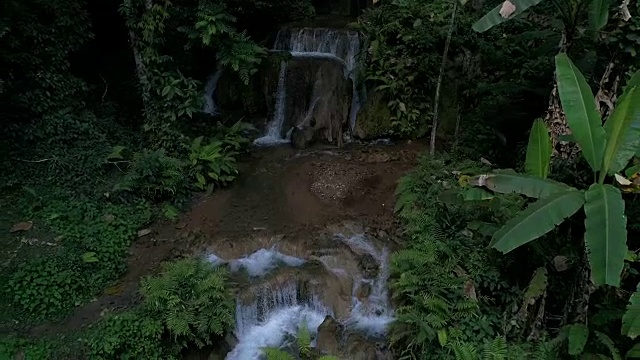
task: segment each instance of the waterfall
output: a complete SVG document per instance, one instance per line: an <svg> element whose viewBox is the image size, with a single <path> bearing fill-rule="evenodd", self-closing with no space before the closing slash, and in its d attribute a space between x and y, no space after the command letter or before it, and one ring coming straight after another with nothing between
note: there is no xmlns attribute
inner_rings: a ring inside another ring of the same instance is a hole
<svg viewBox="0 0 640 360"><path fill-rule="evenodd" d="M219 80L223 72L223 68L219 68L215 73L211 75L207 81L205 86L204 103L203 112L212 115L218 115L219 112L213 98L216 87Z"/></svg>
<svg viewBox="0 0 640 360"><path fill-rule="evenodd" d="M359 86L357 80L357 57L360 50L360 36L357 31L321 28L300 28L302 29L283 30L279 32L276 41L275 50L289 50L293 57L335 57L341 59L345 65L346 76L352 80L353 87L351 107L349 118L349 124L352 132L356 122L357 113L360 108Z"/></svg>
<svg viewBox="0 0 640 360"><path fill-rule="evenodd" d="M361 101L357 73L357 57L360 50L360 36L357 31L340 29L318 28L291 28L280 30L277 35L273 50L280 51L288 51L294 59L319 59L338 62L343 68L344 76L352 81L351 104L348 116L349 126L352 133L355 126L357 114L360 108ZM268 123L266 135L256 141L256 144L263 145L286 142L287 138L282 138L284 121L287 101L285 92L286 82L286 75L282 64L277 90L275 112L273 119ZM309 116L313 115L313 110L316 104L315 98L318 96L322 97L322 94L314 94L310 106L306 112Z"/></svg>
<svg viewBox="0 0 640 360"><path fill-rule="evenodd" d="M326 288L315 285L322 275L311 267L305 270L298 268L308 262L303 259L283 254L272 248L259 250L242 258L226 261L212 254L206 256L213 266L227 264L232 272L236 273L242 269L250 275L251 283L238 292L236 300L235 333L239 342L226 357L226 360L259 360L263 358L264 347L281 347L298 334L300 327L306 324L311 335L313 345L320 326L328 315L334 317L335 309L326 305ZM346 328L363 334L368 338L378 339L385 335L387 327L395 318L388 298L387 283L389 277L388 252L386 248L378 249L363 233L347 237L336 233L335 240L346 244L357 256L370 255L378 265L377 275L372 278L348 272L340 267L346 265L339 262L334 264L334 268L328 268L333 275L353 277L352 301L344 305L350 309L342 319L338 319ZM371 288L365 299L357 298L358 287L365 283ZM316 271L307 274L312 278L305 280L296 274L306 271Z"/></svg>
<svg viewBox="0 0 640 360"><path fill-rule="evenodd" d="M265 145L288 142L287 138L282 138L282 128L285 116L286 92L286 74L287 62L283 60L280 65L280 70L276 93L276 100L274 118L268 123L266 136L256 139L254 143L258 145Z"/></svg>

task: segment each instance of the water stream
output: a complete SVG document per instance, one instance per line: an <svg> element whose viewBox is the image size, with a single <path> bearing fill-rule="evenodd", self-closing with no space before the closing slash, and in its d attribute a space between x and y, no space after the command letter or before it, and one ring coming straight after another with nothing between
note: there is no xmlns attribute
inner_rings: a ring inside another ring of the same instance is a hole
<svg viewBox="0 0 640 360"><path fill-rule="evenodd" d="M241 258L226 261L210 253L208 260L215 266L227 265L233 273L243 273L249 277L249 284L240 288L237 297L235 334L239 342L226 357L227 360L261 360L263 347L280 347L297 334L300 327L306 324L315 342L319 327L327 316L334 317L344 328L344 333L358 333L364 337L378 339L385 336L387 327L393 319L393 310L389 302L387 290L389 250L377 246L363 234L345 236L339 233L334 236L338 256L348 253L350 257L333 258L333 261L321 261L312 266L313 259L303 259L278 252L275 248L258 250ZM352 285L350 302L341 303L332 301L332 297L340 296L326 284L334 284L338 277L349 280ZM376 276L365 275L365 271L358 270L358 258L372 258L378 267ZM369 290L363 297L362 286L367 286Z"/></svg>
<svg viewBox="0 0 640 360"><path fill-rule="evenodd" d="M206 83L205 88L204 103L203 112L212 115L218 115L219 111L215 103L214 98L214 93L218 82L223 72L223 68L218 68L216 72L210 76Z"/></svg>

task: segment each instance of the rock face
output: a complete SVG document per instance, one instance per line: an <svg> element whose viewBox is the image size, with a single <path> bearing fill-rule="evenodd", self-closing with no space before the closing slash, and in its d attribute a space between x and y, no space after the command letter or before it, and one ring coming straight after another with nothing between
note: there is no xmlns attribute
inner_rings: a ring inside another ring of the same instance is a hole
<svg viewBox="0 0 640 360"><path fill-rule="evenodd" d="M291 138L291 143L294 148L299 149L305 149L309 146L314 142L314 134L315 130L311 127L307 126L301 129L300 127L296 126L292 129Z"/></svg>
<svg viewBox="0 0 640 360"><path fill-rule="evenodd" d="M386 102L381 93L377 92L370 96L358 114L356 125L354 131L354 136L363 140L379 138L388 134L391 129L391 112Z"/></svg>
<svg viewBox="0 0 640 360"><path fill-rule="evenodd" d="M316 139L325 139L331 141L341 139L343 127L348 124L349 111L351 104L352 87L351 80L345 77L343 63L338 59L310 58L294 58L288 62L286 86L285 115L283 128L285 132L294 127L302 128L305 135L306 142Z"/></svg>

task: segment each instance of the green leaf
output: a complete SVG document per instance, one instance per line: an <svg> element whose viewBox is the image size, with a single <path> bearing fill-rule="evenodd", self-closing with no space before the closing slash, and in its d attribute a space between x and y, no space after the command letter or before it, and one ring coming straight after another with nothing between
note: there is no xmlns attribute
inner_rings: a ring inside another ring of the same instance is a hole
<svg viewBox="0 0 640 360"><path fill-rule="evenodd" d="M627 178L630 178L639 172L640 172L640 164L636 164L631 166L625 170L625 174Z"/></svg>
<svg viewBox="0 0 640 360"><path fill-rule="evenodd" d="M611 185L592 184L585 194L585 243L588 249L588 253L591 270L591 278L595 285L606 285L619 286L621 273L624 265L624 260L627 250L626 239L627 241L626 219L624 212L625 205L619 190Z"/></svg>
<svg viewBox="0 0 640 360"><path fill-rule="evenodd" d="M472 26L473 30L481 33L497 25L507 21L511 19L520 14L529 8L541 2L543 0L511 0L512 4L515 5L516 9L508 18L504 18L500 15L500 11L502 4L499 5L493 9L479 20Z"/></svg>
<svg viewBox="0 0 640 360"><path fill-rule="evenodd" d="M122 152L127 147L118 145L119 146L114 146L111 153L107 158L108 159L123 159Z"/></svg>
<svg viewBox="0 0 640 360"><path fill-rule="evenodd" d="M268 347L263 349L263 353L266 357L267 360L295 360L295 358L286 352L277 348L272 348Z"/></svg>
<svg viewBox="0 0 640 360"><path fill-rule="evenodd" d="M610 0L591 0L589 12L589 28L593 31L597 31L603 28L606 24L608 20L609 14L609 10Z"/></svg>
<svg viewBox="0 0 640 360"><path fill-rule="evenodd" d="M582 149L582 153L594 172L599 170L602 164L602 160L605 146L605 132L601 125L601 121L592 92L584 77L565 53L556 55L556 69L559 95L566 118L569 127L575 140Z"/></svg>
<svg viewBox="0 0 640 360"><path fill-rule="evenodd" d="M621 360L621 357L618 350L615 346L614 342L606 335L605 334L598 331L594 331L595 334L602 344L604 344L608 349L611 355L613 360Z"/></svg>
<svg viewBox="0 0 640 360"><path fill-rule="evenodd" d="M525 167L527 174L543 178L547 178L549 171L549 167L551 159L552 147L547 127L542 119L535 119L530 133L525 162Z"/></svg>
<svg viewBox="0 0 640 360"><path fill-rule="evenodd" d="M585 201L583 193L575 190L570 190L550 195L549 197L537 201L529 206L506 224L492 236L491 246L504 253L508 253L514 249L527 243L545 234L550 231L556 226L575 213L581 208Z"/></svg>
<svg viewBox="0 0 640 360"><path fill-rule="evenodd" d="M196 174L197 184L200 186L204 186L202 185L206 184L206 180L202 174L198 173Z"/></svg>
<svg viewBox="0 0 640 360"><path fill-rule="evenodd" d="M539 267L535 272L529 284L525 293L524 298L527 303L538 298L546 291L548 283L547 270L543 267Z"/></svg>
<svg viewBox="0 0 640 360"><path fill-rule="evenodd" d="M622 324L621 333L633 339L640 335L640 283L638 283L636 290L631 296L628 303L627 308L622 320Z"/></svg>
<svg viewBox="0 0 640 360"><path fill-rule="evenodd" d="M625 358L640 358L640 343L638 344L636 344L626 353Z"/></svg>
<svg viewBox="0 0 640 360"><path fill-rule="evenodd" d="M514 193L525 195L534 198L545 198L552 194L570 190L572 188L562 183L513 172L501 172L503 173L486 174L473 177L469 180L469 184L476 186L483 186L495 192L507 194Z"/></svg>
<svg viewBox="0 0 640 360"><path fill-rule="evenodd" d="M583 324L573 324L569 326L568 341L568 351L570 355L578 355L582 353L586 344L588 337L589 333L589 329Z"/></svg>
<svg viewBox="0 0 640 360"><path fill-rule="evenodd" d="M605 124L604 128L607 134L607 145L605 151L602 168L602 172L600 176L602 182L606 173L612 175L619 172L625 168L629 161L635 154L640 147L640 85L626 88L616 105L615 109ZM640 79L640 71L633 76Z"/></svg>
<svg viewBox="0 0 640 360"><path fill-rule="evenodd" d="M481 188L474 187L470 187L462 190L462 196L465 201L476 201L489 200L495 197L493 194Z"/></svg>
<svg viewBox="0 0 640 360"><path fill-rule="evenodd" d="M97 262L99 261L97 257L95 252L87 252L83 254L82 257L83 262L88 263L92 263Z"/></svg>
<svg viewBox="0 0 640 360"><path fill-rule="evenodd" d="M437 335L438 341L441 347L447 346L446 345L448 341L447 331L445 329L441 329L437 331Z"/></svg>

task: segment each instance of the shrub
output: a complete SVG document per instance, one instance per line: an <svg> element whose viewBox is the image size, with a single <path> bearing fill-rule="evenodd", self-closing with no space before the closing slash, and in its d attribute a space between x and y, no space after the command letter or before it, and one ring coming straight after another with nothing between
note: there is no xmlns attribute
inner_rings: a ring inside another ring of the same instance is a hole
<svg viewBox="0 0 640 360"><path fill-rule="evenodd" d="M194 343L199 347L212 343L211 339L212 335L222 336L227 329L234 323L234 300L226 287L227 271L222 268L214 268L209 264L197 259L183 259L165 265L161 275L144 278L141 285L141 292L144 298L144 306L154 317L159 319L167 331L179 346L186 347L188 343Z"/></svg>
<svg viewBox="0 0 640 360"><path fill-rule="evenodd" d="M128 170L124 177L118 182L114 188L115 193L123 192L134 194L148 200L156 201L172 199L185 190L187 184L184 174L184 164L179 160L166 155L164 149L154 151L146 150L135 154Z"/></svg>
<svg viewBox="0 0 640 360"><path fill-rule="evenodd" d="M100 322L85 340L90 358L98 360L115 359L150 359L174 359L162 344L163 326L161 321L149 317L138 311L134 310L108 316Z"/></svg>
<svg viewBox="0 0 640 360"><path fill-rule="evenodd" d="M229 146L227 140L215 140L203 145L203 137L198 137L192 143L190 157L191 171L196 180L195 186L202 190L207 189L211 192L214 187L218 187L225 186L236 178L238 172L235 166L235 157L236 153L232 151L226 151L225 148Z"/></svg>
<svg viewBox="0 0 640 360"><path fill-rule="evenodd" d="M464 203L455 174L473 174L482 170L482 166L471 161L459 162L424 158L415 172L401 179L397 190L398 198L396 210L404 223L408 246L394 255L391 261L393 298L397 306L397 319L391 330L391 342L400 359L421 358L421 354L429 354L432 359L449 358L449 350L445 345L458 341L480 344L498 335L502 318L501 304L509 303L514 296L513 289L504 281L500 281L500 257L492 251L487 249L487 238L481 234L486 230L479 226L472 231L467 224L473 221L482 224L498 221L519 209L520 203L515 196L496 199L491 207L479 208L472 202Z"/></svg>
<svg viewBox="0 0 640 360"><path fill-rule="evenodd" d="M144 203L122 206L110 204L100 204L86 200L72 202L51 198L39 214L51 231L59 235L53 252L46 256L31 258L20 265L8 275L8 286L6 290L15 308L34 320L42 320L62 315L92 296L110 282L116 279L125 269L125 260L128 248L138 229L150 219L150 208Z"/></svg>

